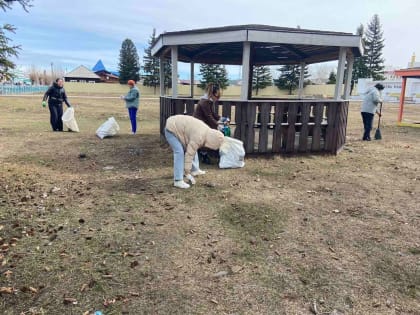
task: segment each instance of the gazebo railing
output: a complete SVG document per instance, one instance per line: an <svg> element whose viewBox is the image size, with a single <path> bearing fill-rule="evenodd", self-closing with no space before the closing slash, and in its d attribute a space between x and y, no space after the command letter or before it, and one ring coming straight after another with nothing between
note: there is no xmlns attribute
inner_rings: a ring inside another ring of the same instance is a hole
<svg viewBox="0 0 420 315"><path fill-rule="evenodd" d="M246 153L279 153L290 154L320 152L336 154L341 150L345 142L346 134L348 107L348 101L321 100L252 100L246 101L224 100L218 102L215 109L220 115L231 119L232 136L243 141ZM192 115L195 107L199 100L190 98L160 97L160 133L164 135L164 128L167 118L173 115L181 114Z"/></svg>

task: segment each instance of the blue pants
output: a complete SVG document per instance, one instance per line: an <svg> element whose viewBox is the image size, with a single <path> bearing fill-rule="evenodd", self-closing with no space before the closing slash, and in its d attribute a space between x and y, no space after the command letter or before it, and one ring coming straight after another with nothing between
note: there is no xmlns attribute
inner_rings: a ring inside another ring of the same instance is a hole
<svg viewBox="0 0 420 315"><path fill-rule="evenodd" d="M55 104L49 103L48 105L50 113L50 123L53 131L63 131L63 121L62 123L63 108L62 104Z"/></svg>
<svg viewBox="0 0 420 315"><path fill-rule="evenodd" d="M137 108L133 107L129 107L131 108L128 108L129 116L131 124L132 132L135 133L136 133L137 127L136 116L137 112Z"/></svg>
<svg viewBox="0 0 420 315"><path fill-rule="evenodd" d="M174 180L177 181L183 180L184 170L184 165L185 155L183 145L175 135L169 131L165 129L165 137L171 147L173 151L174 161ZM196 152L192 164L192 171L196 171L199 169L199 165L198 156Z"/></svg>
<svg viewBox="0 0 420 315"><path fill-rule="evenodd" d="M365 112L361 112L364 128L363 140L371 140L370 135L372 128L374 116L374 114Z"/></svg>

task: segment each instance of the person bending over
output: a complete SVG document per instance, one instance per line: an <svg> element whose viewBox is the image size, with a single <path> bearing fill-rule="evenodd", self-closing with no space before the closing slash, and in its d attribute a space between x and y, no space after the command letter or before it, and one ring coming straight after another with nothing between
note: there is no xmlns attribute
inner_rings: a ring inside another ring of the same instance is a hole
<svg viewBox="0 0 420 315"><path fill-rule="evenodd" d="M174 186L180 188L188 188L191 186L184 181L184 175L191 184L195 184L194 176L205 175L204 171L200 170L198 161L197 150L202 147L206 147L214 150L218 150L222 144L224 137L220 131L212 129L203 122L191 116L183 115L176 115L168 118L166 122L165 131L165 137L173 150L174 164Z"/></svg>

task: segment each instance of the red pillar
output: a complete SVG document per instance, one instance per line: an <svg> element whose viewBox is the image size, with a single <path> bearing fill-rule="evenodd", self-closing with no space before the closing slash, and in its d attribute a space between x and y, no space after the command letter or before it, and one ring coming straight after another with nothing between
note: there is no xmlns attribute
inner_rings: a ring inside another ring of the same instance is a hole
<svg viewBox="0 0 420 315"><path fill-rule="evenodd" d="M406 86L407 77L403 77L402 85L401 89L400 102L399 112L398 119L398 123L401 123L403 114L403 110L405 98L405 94Z"/></svg>

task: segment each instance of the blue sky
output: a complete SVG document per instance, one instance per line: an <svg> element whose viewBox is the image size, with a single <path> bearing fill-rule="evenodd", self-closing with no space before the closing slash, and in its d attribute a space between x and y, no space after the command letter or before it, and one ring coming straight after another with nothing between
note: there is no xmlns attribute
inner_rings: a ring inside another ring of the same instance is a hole
<svg viewBox="0 0 420 315"><path fill-rule="evenodd" d="M416 52L420 59L420 41L418 40L420 1L415 0L393 1L362 0L344 1L320 0L316 1L302 0L245 0L181 1L163 0L146 1L126 0L117 2L108 0L34 0L28 14L17 5L10 11L0 12L1 22L11 23L17 27L17 33L12 35L13 43L21 45L22 49L19 58L15 61L18 65L29 68L34 65L42 69L49 69L52 62L55 66L69 71L82 64L92 68L98 59L102 59L106 67L112 70L117 70L119 53L122 41L126 38L132 39L138 50L141 60L150 35L154 27L158 34L168 31L241 24L265 24L288 27L294 27L298 25L303 28L349 32L353 33L361 23L366 25L375 13L379 15L383 26L385 42L384 56L386 65L398 67L406 67L412 53ZM188 65L179 64L181 77L188 77ZM231 66L228 70L232 77L238 76L240 69Z"/></svg>

